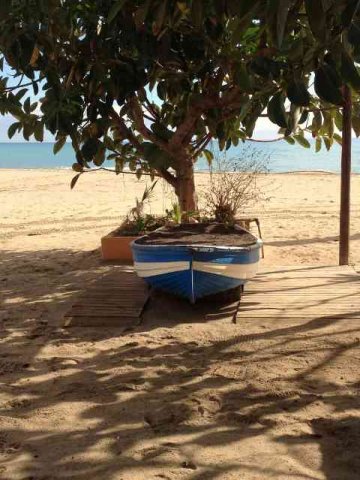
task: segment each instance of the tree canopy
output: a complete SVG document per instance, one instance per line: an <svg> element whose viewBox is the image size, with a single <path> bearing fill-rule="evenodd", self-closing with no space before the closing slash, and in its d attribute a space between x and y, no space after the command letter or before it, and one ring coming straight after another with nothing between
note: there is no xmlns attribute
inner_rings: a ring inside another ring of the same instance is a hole
<svg viewBox="0 0 360 480"><path fill-rule="evenodd" d="M214 138L222 150L252 137L258 117L266 115L277 126L286 141L309 147L304 131L312 132L319 150L323 141L328 149L335 140L342 141L336 130L342 128L343 85L349 85L355 98L360 90L360 76L356 65L360 60L360 23L359 0L121 0L9 0L0 4L0 114L12 114L16 120L9 130L9 137L20 131L27 141L33 136L42 142L45 128L56 137L55 152L70 138L78 161L73 167L79 175L92 165L101 166L106 158L114 160L116 173L128 167L140 177L143 173L163 177L176 189L183 211L195 208L193 166L199 155L205 155L210 163L212 156L206 145ZM353 126L356 134L360 134L360 105L354 102ZM11 67L11 76L6 74L5 64Z"/></svg>

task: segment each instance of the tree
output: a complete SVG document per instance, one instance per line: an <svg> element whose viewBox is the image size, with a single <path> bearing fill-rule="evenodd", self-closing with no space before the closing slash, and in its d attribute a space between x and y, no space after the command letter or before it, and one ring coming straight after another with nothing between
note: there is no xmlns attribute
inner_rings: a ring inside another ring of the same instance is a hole
<svg viewBox="0 0 360 480"><path fill-rule="evenodd" d="M288 142L310 146L303 132L311 131L316 140L316 148L321 149L322 140L329 149L334 140L341 141L333 126L342 127L343 84L350 85L355 97L360 88L360 79L355 62L360 61L360 29L359 0L186 0L9 0L0 4L0 60L3 72L0 76L0 114L13 114L17 121L9 128L9 137L20 131L27 140L32 136L42 142L44 127L56 136L55 152L70 138L78 160L73 167L77 174L72 183L93 164L100 167L106 158L114 160L117 174L127 167L139 177L144 174L162 177L173 186L184 212L196 209L194 163L201 154L211 161L211 152L205 148L212 139L217 140L222 151L252 136L257 119L267 114ZM354 131L360 135L360 108L355 100L353 123ZM10 82L5 73L4 64L9 65L18 83Z"/></svg>

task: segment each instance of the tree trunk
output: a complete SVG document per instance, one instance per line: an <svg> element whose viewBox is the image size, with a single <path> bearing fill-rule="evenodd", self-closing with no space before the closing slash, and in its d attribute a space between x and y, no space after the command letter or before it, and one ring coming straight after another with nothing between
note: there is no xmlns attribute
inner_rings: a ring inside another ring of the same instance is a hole
<svg viewBox="0 0 360 480"><path fill-rule="evenodd" d="M181 210L184 213L197 211L197 201L195 189L194 170L192 161L191 159L185 162L183 160L181 167L177 172L177 185L175 190L178 197Z"/></svg>

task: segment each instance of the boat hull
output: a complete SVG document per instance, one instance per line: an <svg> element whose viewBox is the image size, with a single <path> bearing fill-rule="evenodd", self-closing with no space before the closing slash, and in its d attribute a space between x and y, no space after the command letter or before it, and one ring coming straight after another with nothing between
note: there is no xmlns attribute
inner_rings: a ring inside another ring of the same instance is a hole
<svg viewBox="0 0 360 480"><path fill-rule="evenodd" d="M153 287L187 299L193 303L198 299L232 289L243 285L256 274L260 258L261 240L248 247L226 247L179 245L175 246L140 244L135 240L132 244L135 270L147 283Z"/></svg>

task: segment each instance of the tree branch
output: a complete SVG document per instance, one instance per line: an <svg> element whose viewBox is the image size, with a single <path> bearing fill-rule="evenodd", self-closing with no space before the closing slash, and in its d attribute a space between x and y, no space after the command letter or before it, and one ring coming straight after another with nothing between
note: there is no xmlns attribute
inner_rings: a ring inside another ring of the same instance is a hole
<svg viewBox="0 0 360 480"><path fill-rule="evenodd" d="M171 154L172 152L167 142L161 139L155 134L147 128L144 122L144 113L141 108L140 104L137 97L133 96L129 101L129 105L132 111L133 118L136 128L142 136L153 143L158 146L163 150Z"/></svg>
<svg viewBox="0 0 360 480"><path fill-rule="evenodd" d="M139 141L133 133L127 126L124 121L122 117L116 112L114 108L113 107L110 116L111 117L113 121L115 121L123 136L128 139L137 150L141 153L143 153L143 147Z"/></svg>
<svg viewBox="0 0 360 480"><path fill-rule="evenodd" d="M6 92L9 92L23 88L30 86L31 86L35 83L38 83L44 79L40 78L31 82L25 83L27 84L20 84L16 86L11 87L7 87L3 90Z"/></svg>
<svg viewBox="0 0 360 480"><path fill-rule="evenodd" d="M163 178L171 185L175 188L177 187L178 182L176 177L167 170L162 168L160 169L159 170L159 176L161 176Z"/></svg>
<svg viewBox="0 0 360 480"><path fill-rule="evenodd" d="M136 175L136 172L129 171L125 171L117 172L116 171L115 169L111 169L106 167L100 167L96 168L91 168L87 169L80 173L89 173L99 171L106 171L111 173L118 173L130 175ZM155 173L153 174L145 172L142 172L142 175L145 176L151 176L153 175L160 178L164 178L166 180L160 173Z"/></svg>
<svg viewBox="0 0 360 480"><path fill-rule="evenodd" d="M178 127L172 138L170 139L169 144L173 151L177 151L178 149L183 147L184 140L192 133L194 128L197 121L206 110L213 108L217 105L217 99L209 96L197 102L190 106L186 115L183 122Z"/></svg>
<svg viewBox="0 0 360 480"><path fill-rule="evenodd" d="M172 149L176 151L184 145L189 139L188 137L192 135L196 123L203 113L212 108L224 109L231 105L231 109L237 109L241 104L236 102L236 98L241 92L237 86L231 88L220 97L212 94L196 102L190 106L183 122L177 129L169 143Z"/></svg>
<svg viewBox="0 0 360 480"><path fill-rule="evenodd" d="M246 138L245 141L257 142L262 143L267 143L276 142L282 140L284 140L285 137L284 136L273 139L263 140L250 138Z"/></svg>
<svg viewBox="0 0 360 480"><path fill-rule="evenodd" d="M143 146L132 132L126 125L124 120L120 117L114 109L112 109L111 118L115 121L117 125L120 129L122 133L131 143L139 152L142 156L144 152ZM177 181L176 177L165 169L161 168L157 170L158 172L157 176L158 176L163 178L175 188Z"/></svg>

